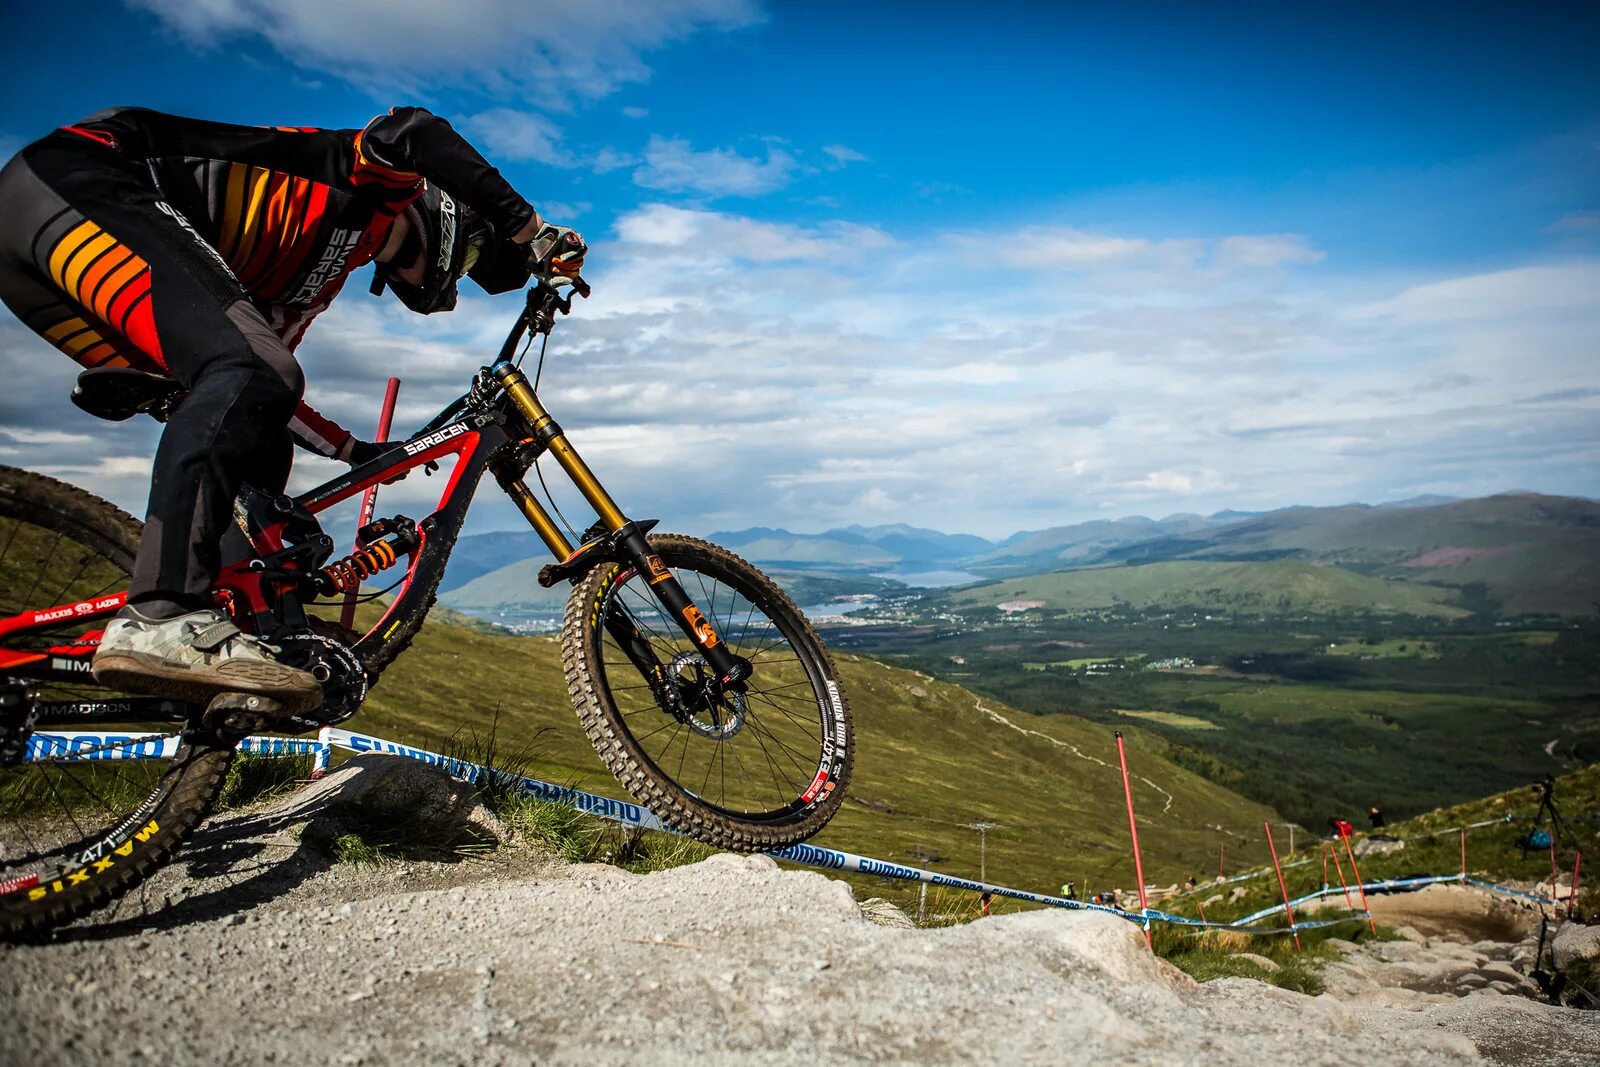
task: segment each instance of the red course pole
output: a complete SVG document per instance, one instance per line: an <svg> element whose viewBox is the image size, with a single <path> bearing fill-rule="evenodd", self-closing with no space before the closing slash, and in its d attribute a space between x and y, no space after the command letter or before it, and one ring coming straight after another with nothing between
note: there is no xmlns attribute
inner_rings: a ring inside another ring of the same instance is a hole
<svg viewBox="0 0 1600 1067"><path fill-rule="evenodd" d="M1117 730L1115 736L1118 750L1130 828L1136 877L1147 945L1153 949L1153 942L1148 917L1147 896L1140 852L1123 735Z"/></svg>
<svg viewBox="0 0 1600 1067"><path fill-rule="evenodd" d="M1301 945L1290 905L1285 882L1281 870L1270 828L1270 822L1264 822L1266 836L1285 908L1285 913L1298 951L1301 950Z"/></svg>
<svg viewBox="0 0 1600 1067"><path fill-rule="evenodd" d="M1355 906L1349 894L1348 885L1342 871L1342 865L1338 859L1337 852L1332 846L1326 846L1333 860L1336 872L1340 879L1344 897L1348 908L1354 912Z"/></svg>
<svg viewBox="0 0 1600 1067"><path fill-rule="evenodd" d="M1357 882L1362 908L1367 915L1372 933L1376 934L1375 920L1372 918L1366 897L1363 880L1351 846L1349 837L1340 833L1352 868L1353 876Z"/></svg>
<svg viewBox="0 0 1600 1067"><path fill-rule="evenodd" d="M389 377L387 384L374 443L384 443L388 440L400 382L397 377ZM357 531L371 522L375 507L378 487L374 484L365 491L358 514ZM346 593L341 612L341 624L346 629L353 628L359 587ZM358 550L362 547L357 543L353 550Z"/></svg>

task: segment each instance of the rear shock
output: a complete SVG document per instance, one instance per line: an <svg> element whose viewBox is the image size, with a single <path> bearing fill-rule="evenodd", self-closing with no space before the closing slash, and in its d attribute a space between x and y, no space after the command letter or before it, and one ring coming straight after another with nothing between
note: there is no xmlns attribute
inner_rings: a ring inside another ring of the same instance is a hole
<svg viewBox="0 0 1600 1067"><path fill-rule="evenodd" d="M327 596L358 592L363 581L395 565L401 557L410 554L419 546L420 540L413 521L403 515L377 520L361 528L357 535L357 543L365 546L346 557L331 562L316 572L312 579L318 596Z"/></svg>

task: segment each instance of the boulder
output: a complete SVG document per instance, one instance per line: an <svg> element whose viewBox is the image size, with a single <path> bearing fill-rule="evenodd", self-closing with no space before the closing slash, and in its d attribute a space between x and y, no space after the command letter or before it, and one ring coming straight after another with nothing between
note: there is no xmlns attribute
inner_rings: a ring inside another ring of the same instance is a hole
<svg viewBox="0 0 1600 1067"><path fill-rule="evenodd" d="M461 848L502 844L512 840L508 829L486 808L476 786L450 777L437 767L397 755L365 753L348 760L325 777L292 796L273 814L294 821L305 820L307 838L330 843L347 825L402 826L420 843L435 845L447 853Z"/></svg>
<svg viewBox="0 0 1600 1067"><path fill-rule="evenodd" d="M1394 932L1400 937L1415 944L1426 946L1429 939L1413 927L1408 925L1403 925L1396 928Z"/></svg>
<svg viewBox="0 0 1600 1067"><path fill-rule="evenodd" d="M859 906L863 915L876 925L890 928L915 929L915 923L902 909L886 899L878 897L873 897L860 902Z"/></svg>
<svg viewBox="0 0 1600 1067"><path fill-rule="evenodd" d="M1564 970L1580 960L1589 960L1600 957L1600 927L1568 922L1560 927L1553 940L1552 953L1555 965L1559 970Z"/></svg>
<svg viewBox="0 0 1600 1067"><path fill-rule="evenodd" d="M1353 846L1353 851L1356 856L1383 855L1402 851L1405 847L1404 841L1391 837L1380 835L1375 836L1369 835L1355 842Z"/></svg>

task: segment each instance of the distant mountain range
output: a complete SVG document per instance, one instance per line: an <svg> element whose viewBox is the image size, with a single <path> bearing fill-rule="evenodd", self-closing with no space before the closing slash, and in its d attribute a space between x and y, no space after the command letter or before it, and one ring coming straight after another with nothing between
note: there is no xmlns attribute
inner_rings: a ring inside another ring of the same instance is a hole
<svg viewBox="0 0 1600 1067"><path fill-rule="evenodd" d="M1175 514L1159 519L1135 516L1019 532L999 541L905 525L851 526L812 534L767 527L711 533L710 539L769 569L814 574L907 576L934 570L966 572L978 579L994 579L1092 567L1127 566L1169 561L1252 562L1291 560L1334 566L1372 577L1450 587L1464 607L1513 614L1532 612L1587 613L1600 601L1600 503L1586 499L1517 492L1467 500L1429 495L1375 506L1290 507L1264 512L1221 511L1211 515ZM545 602L550 595L528 584L544 551L530 532L481 534L463 538L441 588L444 603L480 609L488 603Z"/></svg>

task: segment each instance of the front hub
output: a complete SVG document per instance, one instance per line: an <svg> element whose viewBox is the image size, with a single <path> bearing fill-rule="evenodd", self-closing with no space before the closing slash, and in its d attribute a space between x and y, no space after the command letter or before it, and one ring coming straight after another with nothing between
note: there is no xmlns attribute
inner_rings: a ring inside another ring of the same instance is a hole
<svg viewBox="0 0 1600 1067"><path fill-rule="evenodd" d="M677 694L679 708L678 717L696 733L713 739L726 740L738 734L746 722L747 698L745 693L724 688L704 656L698 652L688 651L674 656L667 669L668 679Z"/></svg>

